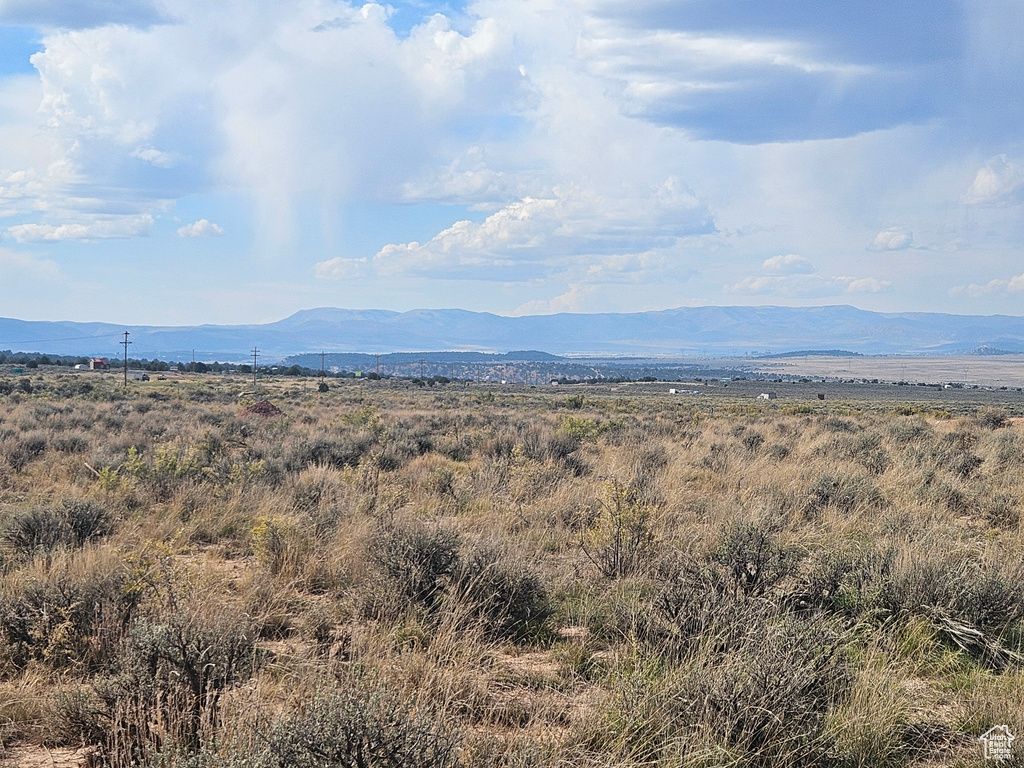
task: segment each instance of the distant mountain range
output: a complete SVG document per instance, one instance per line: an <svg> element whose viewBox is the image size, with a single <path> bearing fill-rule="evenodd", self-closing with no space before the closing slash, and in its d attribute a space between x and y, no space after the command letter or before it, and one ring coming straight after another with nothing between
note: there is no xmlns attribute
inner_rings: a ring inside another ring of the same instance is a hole
<svg viewBox="0 0 1024 768"><path fill-rule="evenodd" d="M304 310L282 320L265 324L226 326L125 326L103 323L47 322L0 319L0 349L71 355L121 356L123 331L130 331L130 357L180 360L196 359L245 362L257 346L263 362L311 352L393 353L438 350L500 353L528 349L555 355L601 356L770 355L805 350L825 350L864 354L979 354L1024 353L1024 316L970 316L933 313L877 313L842 305L800 308L774 307L693 307L641 313L558 314L511 317L455 309L398 311L323 308Z"/></svg>

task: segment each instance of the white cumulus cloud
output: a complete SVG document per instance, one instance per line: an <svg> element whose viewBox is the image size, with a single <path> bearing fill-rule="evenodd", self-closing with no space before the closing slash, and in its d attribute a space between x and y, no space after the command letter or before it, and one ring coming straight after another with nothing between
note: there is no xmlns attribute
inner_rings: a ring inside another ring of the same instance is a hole
<svg viewBox="0 0 1024 768"><path fill-rule="evenodd" d="M814 268L810 261L805 258L795 254L787 254L785 255L778 255L767 259L763 262L762 267L766 271L778 274L809 274L814 272Z"/></svg>
<svg viewBox="0 0 1024 768"><path fill-rule="evenodd" d="M962 199L966 204L1001 203L1013 197L1024 184L1024 167L1010 160L1003 154L991 159L977 171L973 182Z"/></svg>
<svg viewBox="0 0 1024 768"><path fill-rule="evenodd" d="M372 260L384 273L470 273L485 279L504 279L523 269L555 270L585 255L591 259L586 271L622 271L643 260L643 251L669 245L683 237L708 232L712 227L706 209L673 178L660 185L613 198L579 187L556 188L550 197L526 197L505 205L480 222L460 220L424 243L412 242L385 245Z"/></svg>
<svg viewBox="0 0 1024 768"><path fill-rule="evenodd" d="M878 233L869 247L870 250L877 251L890 251L903 250L911 247L913 243L913 234L909 231L900 227L890 227Z"/></svg>
<svg viewBox="0 0 1024 768"><path fill-rule="evenodd" d="M577 284L572 284L566 292L547 300L533 300L522 304L513 311L514 316L555 314L565 312L572 313L585 311L586 299L596 291L596 287Z"/></svg>
<svg viewBox="0 0 1024 768"><path fill-rule="evenodd" d="M177 229L177 236L183 238L201 238L221 236L225 233L222 227L204 218L189 224L181 227Z"/></svg>
<svg viewBox="0 0 1024 768"><path fill-rule="evenodd" d="M172 168L176 163L176 159L174 155L157 149L152 147L137 147L130 155L159 168Z"/></svg>

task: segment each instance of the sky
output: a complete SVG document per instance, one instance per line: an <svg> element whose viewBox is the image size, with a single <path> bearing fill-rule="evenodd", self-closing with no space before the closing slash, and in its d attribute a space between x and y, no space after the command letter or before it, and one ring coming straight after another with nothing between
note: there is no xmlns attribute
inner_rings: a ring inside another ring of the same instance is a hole
<svg viewBox="0 0 1024 768"><path fill-rule="evenodd" d="M1024 17L1016 0L505 0L352 4L329 0L0 0L0 316L39 320L90 320L138 324L254 323L321 306L400 310L453 307L511 315L563 312L631 312L701 305L851 305L872 310L1024 315Z"/></svg>

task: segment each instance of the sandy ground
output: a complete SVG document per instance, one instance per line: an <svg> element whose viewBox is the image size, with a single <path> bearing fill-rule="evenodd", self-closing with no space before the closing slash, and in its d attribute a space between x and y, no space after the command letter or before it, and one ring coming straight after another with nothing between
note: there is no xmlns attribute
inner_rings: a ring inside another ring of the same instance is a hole
<svg viewBox="0 0 1024 768"><path fill-rule="evenodd" d="M87 765L89 756L89 751L64 748L48 748L32 746L33 747L13 747L4 751L0 759L0 766L16 766L20 768L81 768Z"/></svg>

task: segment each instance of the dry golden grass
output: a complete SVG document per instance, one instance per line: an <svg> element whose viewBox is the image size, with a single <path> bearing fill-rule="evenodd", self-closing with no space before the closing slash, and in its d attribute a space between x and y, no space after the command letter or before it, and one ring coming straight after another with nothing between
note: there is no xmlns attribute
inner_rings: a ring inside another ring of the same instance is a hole
<svg viewBox="0 0 1024 768"><path fill-rule="evenodd" d="M599 388L578 399L549 391L457 385L421 389L404 382L346 382L321 397L308 382L268 381L264 392L284 413L272 418L240 415L255 396L240 382L216 378L77 391L74 377L34 380L32 393L0 398L0 735L8 760L28 764L46 748L104 765L228 766L347 765L352 751L383 743L402 761L367 758L370 765L558 766L783 766L956 765L980 763L979 735L996 723L1020 731L1024 709L1024 558L1019 515L1024 483L1024 428L988 406L956 419L923 406L846 402L787 404L720 397L713 404ZM274 726L288 721L322 751L303 751Z"/></svg>

